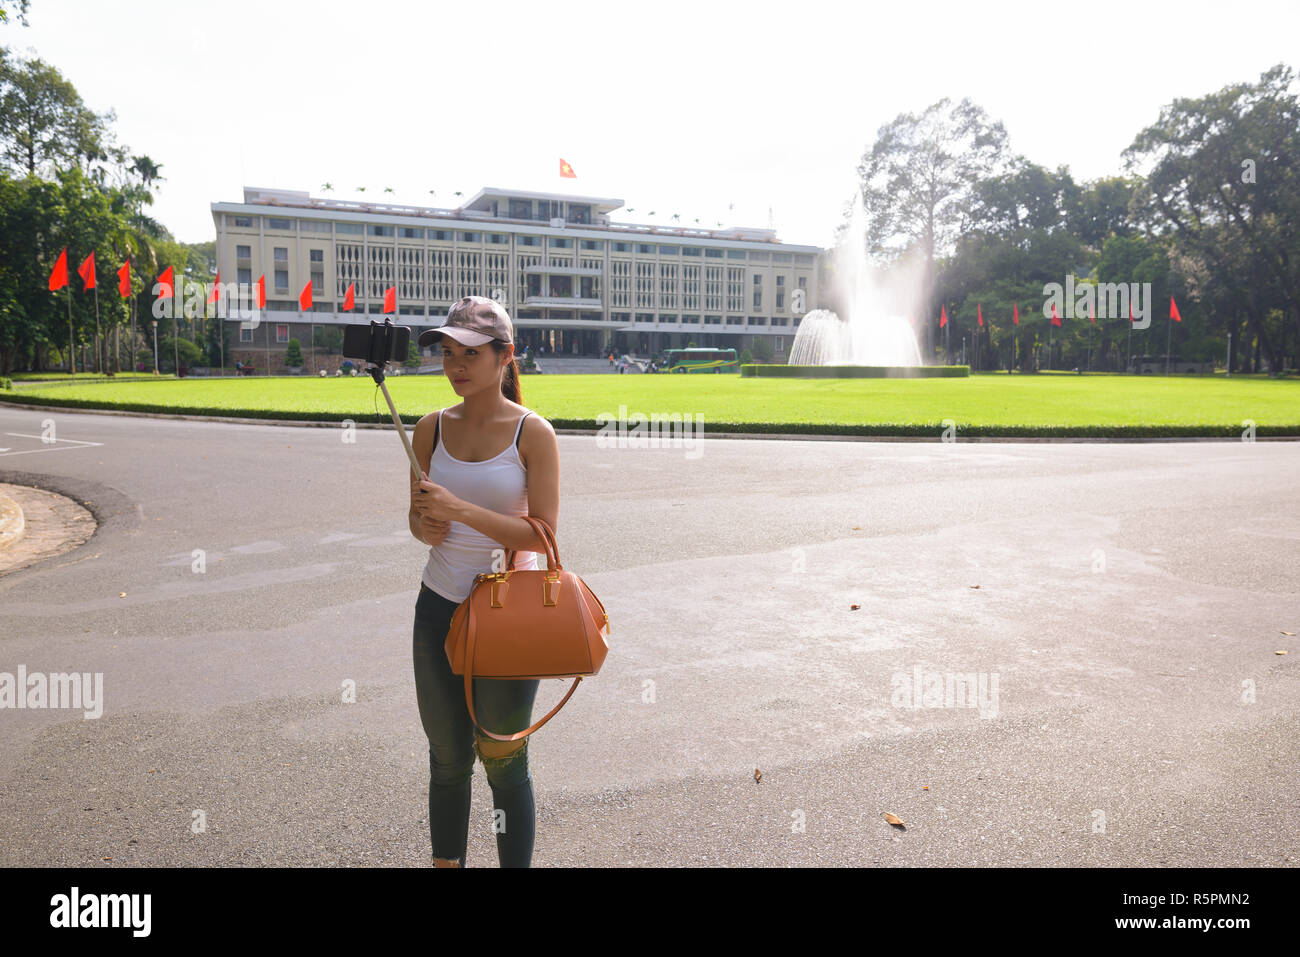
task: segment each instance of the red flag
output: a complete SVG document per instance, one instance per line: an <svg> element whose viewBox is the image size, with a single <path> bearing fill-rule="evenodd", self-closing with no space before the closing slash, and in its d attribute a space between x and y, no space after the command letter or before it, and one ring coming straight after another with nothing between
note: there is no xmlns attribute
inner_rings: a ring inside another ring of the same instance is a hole
<svg viewBox="0 0 1300 957"><path fill-rule="evenodd" d="M560 158L560 176L567 178L576 178L576 174L571 166L562 158Z"/></svg>
<svg viewBox="0 0 1300 957"><path fill-rule="evenodd" d="M157 284L162 286L162 290L159 294L159 298L170 298L174 296L174 276L173 267L169 266L157 279Z"/></svg>
<svg viewBox="0 0 1300 957"><path fill-rule="evenodd" d="M1013 324L1019 325L1018 304L1013 302Z"/></svg>
<svg viewBox="0 0 1300 957"><path fill-rule="evenodd" d="M1132 302L1130 299L1129 308L1129 318L1131 324L1135 321L1134 312Z"/></svg>
<svg viewBox="0 0 1300 957"><path fill-rule="evenodd" d="M946 305L941 306L940 329L947 325Z"/></svg>
<svg viewBox="0 0 1300 957"><path fill-rule="evenodd" d="M397 308L396 303L396 287L389 287L384 293L383 311L385 314L390 313L395 313Z"/></svg>
<svg viewBox="0 0 1300 957"><path fill-rule="evenodd" d="M78 269L78 273L83 282L83 291L95 288L96 284L95 266L94 259L94 254L93 250L84 262L81 265Z"/></svg>
<svg viewBox="0 0 1300 957"><path fill-rule="evenodd" d="M354 283L350 283L346 290L342 308L345 312L353 309L355 305L355 296Z"/></svg>
<svg viewBox="0 0 1300 957"><path fill-rule="evenodd" d="M220 273L218 269L208 297L207 302L212 303L217 301L219 296L220 278Z"/></svg>
<svg viewBox="0 0 1300 957"><path fill-rule="evenodd" d="M984 324L982 316L982 304L977 304L977 316L978 324L981 328Z"/></svg>
<svg viewBox="0 0 1300 957"><path fill-rule="evenodd" d="M312 307L312 296L311 283L309 280L301 292L298 298L301 311L310 311Z"/></svg>
<svg viewBox="0 0 1300 957"><path fill-rule="evenodd" d="M119 294L123 299L128 298L131 294L130 264L129 259L116 271L119 278Z"/></svg>
<svg viewBox="0 0 1300 957"><path fill-rule="evenodd" d="M1089 305L1089 320L1095 324L1095 305L1094 301L1090 300Z"/></svg>
<svg viewBox="0 0 1300 957"><path fill-rule="evenodd" d="M68 284L67 261L67 249L65 247L56 261L49 278L48 287L50 291L54 291L64 287Z"/></svg>
<svg viewBox="0 0 1300 957"><path fill-rule="evenodd" d="M1051 324L1054 326L1060 327L1062 323L1057 311L1055 303L1052 303L1051 320Z"/></svg>
<svg viewBox="0 0 1300 957"><path fill-rule="evenodd" d="M257 295L257 307L264 310L266 303L265 278L264 274L256 281Z"/></svg>
<svg viewBox="0 0 1300 957"><path fill-rule="evenodd" d="M1174 298L1171 295L1170 312L1170 317L1175 321L1181 322L1181 317Z"/></svg>

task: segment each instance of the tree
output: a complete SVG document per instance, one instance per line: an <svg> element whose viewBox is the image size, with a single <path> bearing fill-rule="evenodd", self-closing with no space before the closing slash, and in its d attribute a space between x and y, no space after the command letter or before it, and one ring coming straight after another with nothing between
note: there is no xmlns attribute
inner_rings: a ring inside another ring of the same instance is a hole
<svg viewBox="0 0 1300 957"><path fill-rule="evenodd" d="M7 54L0 58L0 159L12 169L33 174L50 174L55 170L78 164L90 174L96 163L115 158L110 152L111 138L106 131L113 114L96 114L85 106L75 88L53 67L38 59L24 60L12 58Z"/></svg>
<svg viewBox="0 0 1300 957"><path fill-rule="evenodd" d="M1300 162L1300 101L1292 90L1296 75L1281 63L1262 74L1257 84L1237 83L1198 99L1177 99L1163 109L1157 122L1141 132L1124 154L1128 167L1150 166L1145 188L1136 200L1154 231L1172 230L1179 251L1232 290L1244 310L1252 332L1274 371L1282 368L1287 328L1270 336L1269 316L1275 311L1288 317L1295 344L1295 361L1300 364Z"/></svg>
<svg viewBox="0 0 1300 957"><path fill-rule="evenodd" d="M919 114L905 113L879 129L875 142L858 167L863 207L867 215L867 247L872 256L886 262L896 258L911 246L918 246L924 262L921 314L928 316L931 311L935 257L949 250L966 219L974 184L995 171L1002 162L1007 138L1001 122L991 122L982 109L966 98L954 105L945 97ZM925 321L926 355L933 355L934 323Z"/></svg>
<svg viewBox="0 0 1300 957"><path fill-rule="evenodd" d="M7 8L12 9L18 21L25 26L29 25L26 16L30 4L30 0L0 0L0 22L6 22L9 16Z"/></svg>

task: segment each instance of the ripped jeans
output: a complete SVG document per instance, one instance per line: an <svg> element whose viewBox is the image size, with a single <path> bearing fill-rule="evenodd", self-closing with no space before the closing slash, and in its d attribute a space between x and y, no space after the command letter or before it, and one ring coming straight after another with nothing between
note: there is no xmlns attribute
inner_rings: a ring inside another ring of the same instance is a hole
<svg viewBox="0 0 1300 957"><path fill-rule="evenodd" d="M527 756L527 739L509 744L479 737L467 710L463 676L453 674L444 649L447 632L457 604L421 584L413 627L413 661L420 718L430 747L429 819L433 857L465 863L471 801L471 782L476 751L482 761L493 794L493 825L501 867L530 867L535 833L535 803ZM481 727L499 734L510 734L528 728L539 680L500 680L475 678L473 685L475 709Z"/></svg>

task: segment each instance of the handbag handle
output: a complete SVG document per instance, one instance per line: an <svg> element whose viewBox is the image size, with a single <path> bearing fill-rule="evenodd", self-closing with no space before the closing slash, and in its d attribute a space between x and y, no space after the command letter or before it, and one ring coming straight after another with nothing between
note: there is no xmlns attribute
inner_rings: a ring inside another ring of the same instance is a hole
<svg viewBox="0 0 1300 957"><path fill-rule="evenodd" d="M553 530L545 521L534 516L525 515L521 517L530 523L544 544L547 554L547 571L562 569L559 557L558 547ZM513 570L515 557L517 549L509 549L506 558L506 571Z"/></svg>

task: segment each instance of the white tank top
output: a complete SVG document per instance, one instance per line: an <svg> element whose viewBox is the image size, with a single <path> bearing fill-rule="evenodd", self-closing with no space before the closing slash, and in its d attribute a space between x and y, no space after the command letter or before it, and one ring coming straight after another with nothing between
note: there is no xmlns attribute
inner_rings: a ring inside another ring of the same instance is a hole
<svg viewBox="0 0 1300 957"><path fill-rule="evenodd" d="M442 440L442 409L438 421L438 436L427 473L432 482L445 487L458 498L490 510L513 516L527 515L526 470L519 456L517 445L527 411L520 418L512 443L498 455L480 462L466 462L450 456ZM428 560L422 576L423 583L441 596L459 603L468 597L476 574L492 571L493 551L504 546L469 526L452 520L446 539L440 545L430 547ZM536 552L518 551L515 557L514 569L534 569L538 567Z"/></svg>

